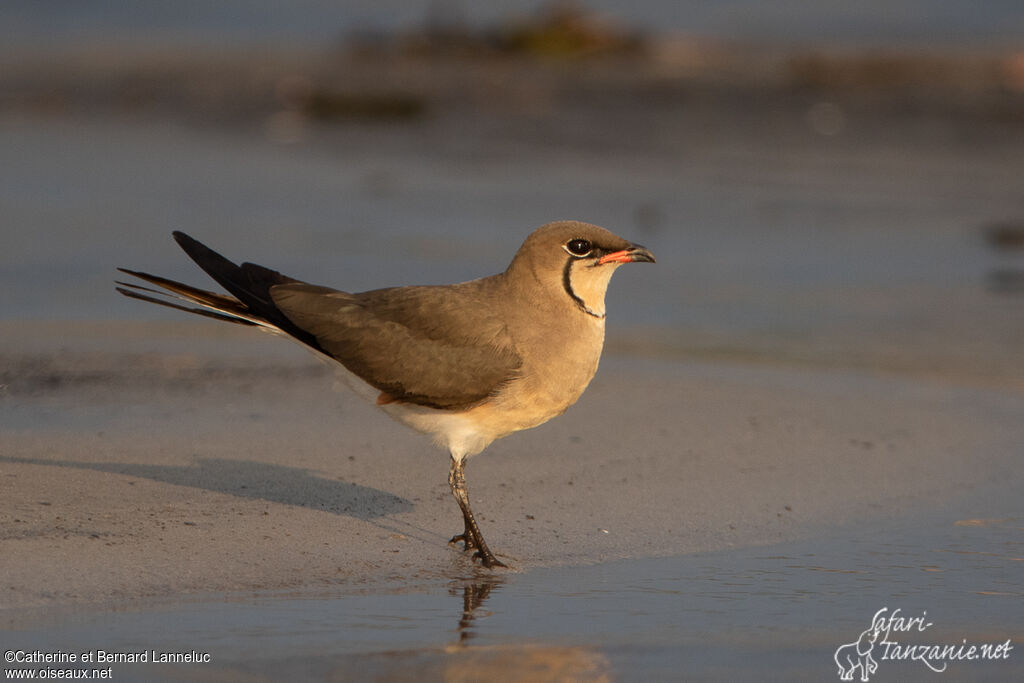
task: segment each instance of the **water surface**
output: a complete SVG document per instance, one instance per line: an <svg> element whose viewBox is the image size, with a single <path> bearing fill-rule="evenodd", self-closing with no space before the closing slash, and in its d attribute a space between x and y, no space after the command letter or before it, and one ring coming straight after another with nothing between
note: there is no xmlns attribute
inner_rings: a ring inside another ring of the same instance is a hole
<svg viewBox="0 0 1024 683"><path fill-rule="evenodd" d="M1011 494L967 501L905 520L836 529L827 536L775 545L687 556L623 561L583 567L533 570L525 574L484 572L437 582L399 581L337 592L216 596L169 604L123 606L116 611L31 612L3 636L5 648L124 652L142 651L211 653L209 664L112 664L115 680L207 680L207 676L240 674L281 679L301 675L317 680L403 680L418 675L456 680L481 673L499 676L513 661L533 672L567 672L583 681L607 676L626 681L698 679L761 680L832 680L834 649L857 638L880 608L906 617L923 616L932 626L923 632L889 633L890 641L905 644L1020 643L1024 600L1021 528L1024 510ZM951 663L947 672L958 680L1010 680L1024 673L1024 657L1012 649L1007 660ZM918 662L884 660L879 648L880 680L933 680L937 674ZM985 518L961 517L977 511L1012 516Z"/></svg>

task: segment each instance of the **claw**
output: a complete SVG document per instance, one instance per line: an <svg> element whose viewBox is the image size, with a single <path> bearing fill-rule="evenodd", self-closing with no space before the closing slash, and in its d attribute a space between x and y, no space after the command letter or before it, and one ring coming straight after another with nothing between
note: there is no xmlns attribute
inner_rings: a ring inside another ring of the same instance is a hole
<svg viewBox="0 0 1024 683"><path fill-rule="evenodd" d="M484 567L489 569L499 567L507 568L507 565L496 559L489 551L486 553L478 549L473 556L474 560L479 559Z"/></svg>
<svg viewBox="0 0 1024 683"><path fill-rule="evenodd" d="M464 545L464 550L468 550L476 548L476 545L470 535L465 533L464 533L453 536L447 543L452 546L456 546L461 541Z"/></svg>

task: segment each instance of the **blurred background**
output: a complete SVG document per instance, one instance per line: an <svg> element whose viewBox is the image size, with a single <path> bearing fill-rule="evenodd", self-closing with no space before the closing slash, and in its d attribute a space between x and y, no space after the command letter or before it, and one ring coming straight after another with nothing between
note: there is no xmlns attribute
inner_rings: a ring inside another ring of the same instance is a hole
<svg viewBox="0 0 1024 683"><path fill-rule="evenodd" d="M533 227L563 217L595 222L653 249L658 265L619 273L609 296L609 349L671 359L693 358L881 371L1024 388L1024 8L1018 0L713 1L459 2L287 0L206 2L7 0L0 5L0 283L6 346L26 345L50 321L109 325L120 332L176 314L122 299L111 288L117 265L202 283L204 279L170 241L171 230L185 230L236 260L252 260L312 282L353 290L400 284L453 282L498 272ZM75 349L74 334L56 343Z"/></svg>

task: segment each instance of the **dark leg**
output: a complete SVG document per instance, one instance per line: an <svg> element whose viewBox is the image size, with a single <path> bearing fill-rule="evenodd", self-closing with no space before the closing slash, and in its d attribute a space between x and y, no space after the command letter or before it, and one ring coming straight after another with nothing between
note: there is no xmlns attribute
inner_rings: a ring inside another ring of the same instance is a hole
<svg viewBox="0 0 1024 683"><path fill-rule="evenodd" d="M464 533L453 536L449 541L449 545L455 545L459 542L463 542L465 550L475 549L478 547L473 530L474 523L469 520L473 519L468 500L468 493L465 488L464 465L460 460L457 464L455 458L452 458L449 477L449 483L453 494L462 510L464 518Z"/></svg>
<svg viewBox="0 0 1024 683"><path fill-rule="evenodd" d="M464 463L462 459L456 460L453 456L449 476L449 483L453 494L463 514L465 527L463 534L454 536L448 543L453 544L462 541L465 545L465 550L476 549L474 558L479 558L486 568L505 567L503 563L496 559L484 540L471 510L465 482Z"/></svg>

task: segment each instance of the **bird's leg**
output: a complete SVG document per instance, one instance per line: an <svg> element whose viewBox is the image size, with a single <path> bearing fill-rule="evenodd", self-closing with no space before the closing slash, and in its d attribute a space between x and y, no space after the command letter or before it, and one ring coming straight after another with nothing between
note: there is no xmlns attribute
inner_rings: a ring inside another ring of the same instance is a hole
<svg viewBox="0 0 1024 683"><path fill-rule="evenodd" d="M462 460L456 460L453 456L450 469L449 484L453 494L463 513L465 526L463 533L453 536L449 541L449 545L456 545L459 541L464 542L464 550L477 549L477 543L473 532L472 513L469 507L468 496L465 486L464 465Z"/></svg>
<svg viewBox="0 0 1024 683"><path fill-rule="evenodd" d="M477 549L473 558L479 558L484 566L488 568L506 566L495 557L488 547L476 522L470 506L465 480L463 459L452 457L449 479L449 483L453 494L463 514L465 527L463 534L454 536L448 543L455 544L462 540L466 550Z"/></svg>

